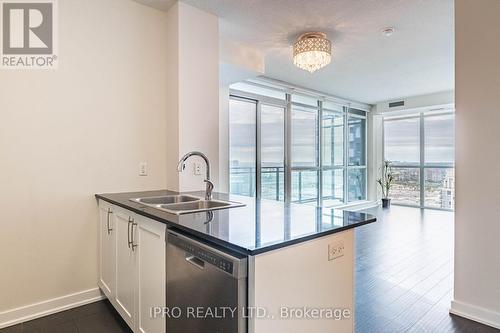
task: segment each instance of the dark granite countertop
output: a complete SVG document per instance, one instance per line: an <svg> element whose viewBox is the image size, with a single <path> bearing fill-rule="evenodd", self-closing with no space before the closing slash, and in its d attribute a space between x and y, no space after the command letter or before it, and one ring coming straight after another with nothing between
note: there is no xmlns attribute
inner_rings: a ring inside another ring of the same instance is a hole
<svg viewBox="0 0 500 333"><path fill-rule="evenodd" d="M159 191L97 194L96 197L144 216L167 224L169 228L175 229L200 239L214 244L229 251L244 255L254 255L353 228L376 221L375 217L366 213L344 211L327 208L321 208L303 204L286 204L277 201L263 200L242 196L214 193L214 199L228 200L245 203L244 207L234 208L182 215L175 215L128 200L132 198L177 194L178 192L161 190ZM182 194L188 194L203 197L205 192L188 192Z"/></svg>

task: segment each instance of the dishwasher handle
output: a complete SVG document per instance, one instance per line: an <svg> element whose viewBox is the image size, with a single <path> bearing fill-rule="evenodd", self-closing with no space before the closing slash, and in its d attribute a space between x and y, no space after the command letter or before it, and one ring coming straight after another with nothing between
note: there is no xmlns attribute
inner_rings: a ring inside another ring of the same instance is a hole
<svg viewBox="0 0 500 333"><path fill-rule="evenodd" d="M190 255L190 254L186 252L186 256L185 260L192 265L202 270L204 270L205 266L205 262L202 260L193 255Z"/></svg>

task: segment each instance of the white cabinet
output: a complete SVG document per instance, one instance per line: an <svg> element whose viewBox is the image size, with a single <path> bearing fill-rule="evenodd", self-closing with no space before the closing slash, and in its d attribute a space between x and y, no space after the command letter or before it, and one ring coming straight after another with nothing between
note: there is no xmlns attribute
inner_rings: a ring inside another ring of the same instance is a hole
<svg viewBox="0 0 500 333"><path fill-rule="evenodd" d="M165 319L161 318L152 318L150 313L152 307L165 306L166 302L166 277L165 244L165 225L149 219L142 218L138 221L137 228L137 236L134 240L139 245L136 249L137 261L138 285L137 300L137 325L138 331L142 333L165 332Z"/></svg>
<svg viewBox="0 0 500 333"><path fill-rule="evenodd" d="M138 223L134 219L133 215L124 210L115 208L116 214L116 274L115 305L116 309L131 328L134 328L135 316L135 298L137 274L137 257L135 252L132 248L131 243L132 234Z"/></svg>
<svg viewBox="0 0 500 333"><path fill-rule="evenodd" d="M104 202L99 205L100 223L100 228L99 243L100 247L99 276L99 285L101 289L108 298L114 297L113 293L115 289L116 275L116 229L115 216L113 213L112 206Z"/></svg>
<svg viewBox="0 0 500 333"><path fill-rule="evenodd" d="M165 333L165 318L151 318L151 307L164 307L166 303L165 298L165 239L166 225L160 222L149 219L117 206L111 205L101 200L99 206L101 224L100 233L101 245L100 258L100 276L99 285L110 301L134 332L149 333ZM108 234L108 224L111 229Z"/></svg>

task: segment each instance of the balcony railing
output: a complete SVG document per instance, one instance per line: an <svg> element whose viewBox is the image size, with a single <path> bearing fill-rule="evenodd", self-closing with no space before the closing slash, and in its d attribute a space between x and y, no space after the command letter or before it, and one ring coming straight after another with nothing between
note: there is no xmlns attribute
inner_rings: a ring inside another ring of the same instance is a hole
<svg viewBox="0 0 500 333"><path fill-rule="evenodd" d="M284 167L261 167L262 197L266 199L276 200L279 201L284 199ZM231 193L240 195L251 196L255 196L256 186L256 169L251 167L231 167L230 171L231 179L230 183L231 185Z"/></svg>
<svg viewBox="0 0 500 333"><path fill-rule="evenodd" d="M292 202L298 203L317 202L317 197L318 178L316 173L311 173L311 170L293 170L292 183ZM284 167L261 167L261 195L263 199L282 201L284 200ZM250 196L255 196L256 192L256 169L252 167L230 167L230 174L231 193L239 195ZM322 200L342 200L342 198L337 198L334 196L324 196Z"/></svg>

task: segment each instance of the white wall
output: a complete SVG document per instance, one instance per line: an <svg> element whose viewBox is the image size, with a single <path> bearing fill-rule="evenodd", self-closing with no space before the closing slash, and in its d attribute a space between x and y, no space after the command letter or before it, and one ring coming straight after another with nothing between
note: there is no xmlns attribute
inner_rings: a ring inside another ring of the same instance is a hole
<svg viewBox="0 0 500 333"><path fill-rule="evenodd" d="M219 40L218 17L180 2L179 8L179 147L181 155L193 150L199 150L207 155L211 163L212 179L215 185L218 186L219 143ZM195 177L193 173L194 167L189 168L180 176L180 190L196 190L204 187L203 182L205 174Z"/></svg>
<svg viewBox="0 0 500 333"><path fill-rule="evenodd" d="M168 128L167 139L168 143L167 174L169 188L185 191L204 189L203 179L205 178L204 164L201 160L196 158L190 159L186 165L186 170L180 174L176 171L176 166L180 157L190 151L197 150L206 154L210 160L212 179L218 189L219 165L219 40L218 21L217 17L181 2L178 2L171 7L167 13L169 20L167 35L169 50L167 55L169 84L174 86L172 90L168 92ZM203 169L201 175L194 175L194 165L195 161L201 162Z"/></svg>
<svg viewBox="0 0 500 333"><path fill-rule="evenodd" d="M167 103L166 116L166 167L165 171L167 178L167 188L173 190L179 190L179 177L175 171L180 154L179 149L179 87L178 83L179 71L179 54L178 50L179 40L179 15L178 4L176 3L170 8L166 14L166 40L168 47L168 52L166 55L166 73L168 78L165 93Z"/></svg>
<svg viewBox="0 0 500 333"><path fill-rule="evenodd" d="M455 251L455 277L454 298L451 311L455 313L493 325L500 328L500 190L500 178L497 173L500 168L499 128L500 120L500 45L498 37L500 33L500 2L496 0L471 1L467 0L455 0L456 39L456 202Z"/></svg>
<svg viewBox="0 0 500 333"><path fill-rule="evenodd" d="M0 326L4 312L10 309L97 287L98 265L98 213L94 193L114 192L165 188L166 182L166 143L166 94L167 88L166 61L165 13L141 5L131 1L117 0L59 0L59 68L55 70L0 71L0 209L1 213L0 252ZM148 161L149 177L138 177L140 161Z"/></svg>

